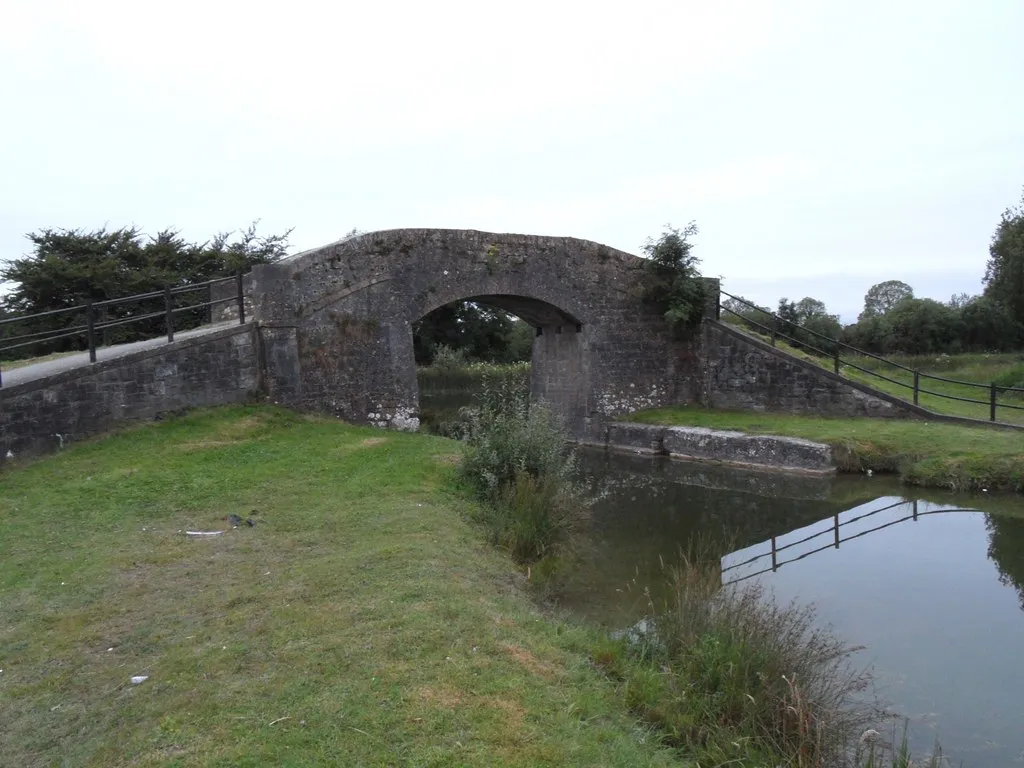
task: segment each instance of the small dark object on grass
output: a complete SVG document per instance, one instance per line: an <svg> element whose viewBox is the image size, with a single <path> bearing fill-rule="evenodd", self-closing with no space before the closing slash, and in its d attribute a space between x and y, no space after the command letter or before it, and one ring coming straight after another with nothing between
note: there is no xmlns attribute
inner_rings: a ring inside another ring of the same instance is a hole
<svg viewBox="0 0 1024 768"><path fill-rule="evenodd" d="M242 518L235 514L231 514L227 516L228 523L234 527L239 527L243 522Z"/></svg>

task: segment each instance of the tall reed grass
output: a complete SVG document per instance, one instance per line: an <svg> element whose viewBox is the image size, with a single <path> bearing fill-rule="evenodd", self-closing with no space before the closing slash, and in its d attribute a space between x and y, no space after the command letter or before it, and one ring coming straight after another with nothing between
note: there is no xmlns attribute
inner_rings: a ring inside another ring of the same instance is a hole
<svg viewBox="0 0 1024 768"><path fill-rule="evenodd" d="M718 560L687 554L665 571L671 587L663 606L648 605L654 617L596 652L595 660L623 681L627 705L661 730L665 738L701 765L787 766L795 768L910 766L905 737L901 747L884 740L870 727L887 716L870 698L871 673L854 666L851 656L858 651L818 624L813 607L776 603L756 584L723 589ZM939 755L923 765L940 766Z"/></svg>

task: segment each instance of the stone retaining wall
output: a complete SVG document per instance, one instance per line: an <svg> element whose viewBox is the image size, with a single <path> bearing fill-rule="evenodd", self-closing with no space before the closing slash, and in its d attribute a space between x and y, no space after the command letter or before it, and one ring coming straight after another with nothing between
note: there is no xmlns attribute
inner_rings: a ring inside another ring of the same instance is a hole
<svg viewBox="0 0 1024 768"><path fill-rule="evenodd" d="M706 320L704 326L705 406L718 409L747 410L846 417L861 416L896 418L934 418L934 414L907 402L841 377L814 363L805 361L777 349L719 321Z"/></svg>
<svg viewBox="0 0 1024 768"><path fill-rule="evenodd" d="M831 446L802 439L767 435L751 435L739 432L714 430L698 427L671 427L623 422L610 424L607 429L605 447L634 453L667 455L676 458L710 461L744 466L818 473L835 472Z"/></svg>

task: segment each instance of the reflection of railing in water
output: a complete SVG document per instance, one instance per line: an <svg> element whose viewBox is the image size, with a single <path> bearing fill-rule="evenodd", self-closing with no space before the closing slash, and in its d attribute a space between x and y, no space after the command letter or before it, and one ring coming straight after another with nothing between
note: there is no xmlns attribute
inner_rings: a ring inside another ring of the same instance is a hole
<svg viewBox="0 0 1024 768"><path fill-rule="evenodd" d="M732 564L721 569L723 579L727 572L749 565L765 557L771 557L771 566L730 580L723 580L723 586L740 582L767 573L776 571L784 565L801 560L809 556L828 549L838 549L841 544L880 530L911 520L916 521L921 517L934 514L961 512L980 512L975 509L953 508L919 511L917 499L911 502L901 500L893 504L856 516L840 523L840 513L833 514L833 526L779 547L777 541L780 536L772 536L770 540L771 549L741 562ZM912 513L903 517L843 538L840 532L841 528L901 506L905 506L912 503ZM830 543L816 548L788 560L779 561L778 557L780 553L829 533L834 538Z"/></svg>

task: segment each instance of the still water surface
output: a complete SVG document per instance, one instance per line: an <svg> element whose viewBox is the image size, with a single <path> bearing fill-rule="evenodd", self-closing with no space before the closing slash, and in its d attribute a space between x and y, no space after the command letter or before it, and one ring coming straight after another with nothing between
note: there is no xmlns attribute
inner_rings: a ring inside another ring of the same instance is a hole
<svg viewBox="0 0 1024 768"><path fill-rule="evenodd" d="M821 478L745 471L706 465L586 450L581 452L584 473L601 493L585 535L583 555L558 596L561 604L573 618L617 628L632 624L660 603L661 560L668 562L697 537L720 547L723 582L758 580L782 602L815 603L818 617L848 643L865 647L855 660L874 669L880 697L891 709L911 718L911 745L918 754L929 753L936 736L955 765L991 768L1024 765L1024 515L1020 498L928 493L919 495L884 478Z"/></svg>

